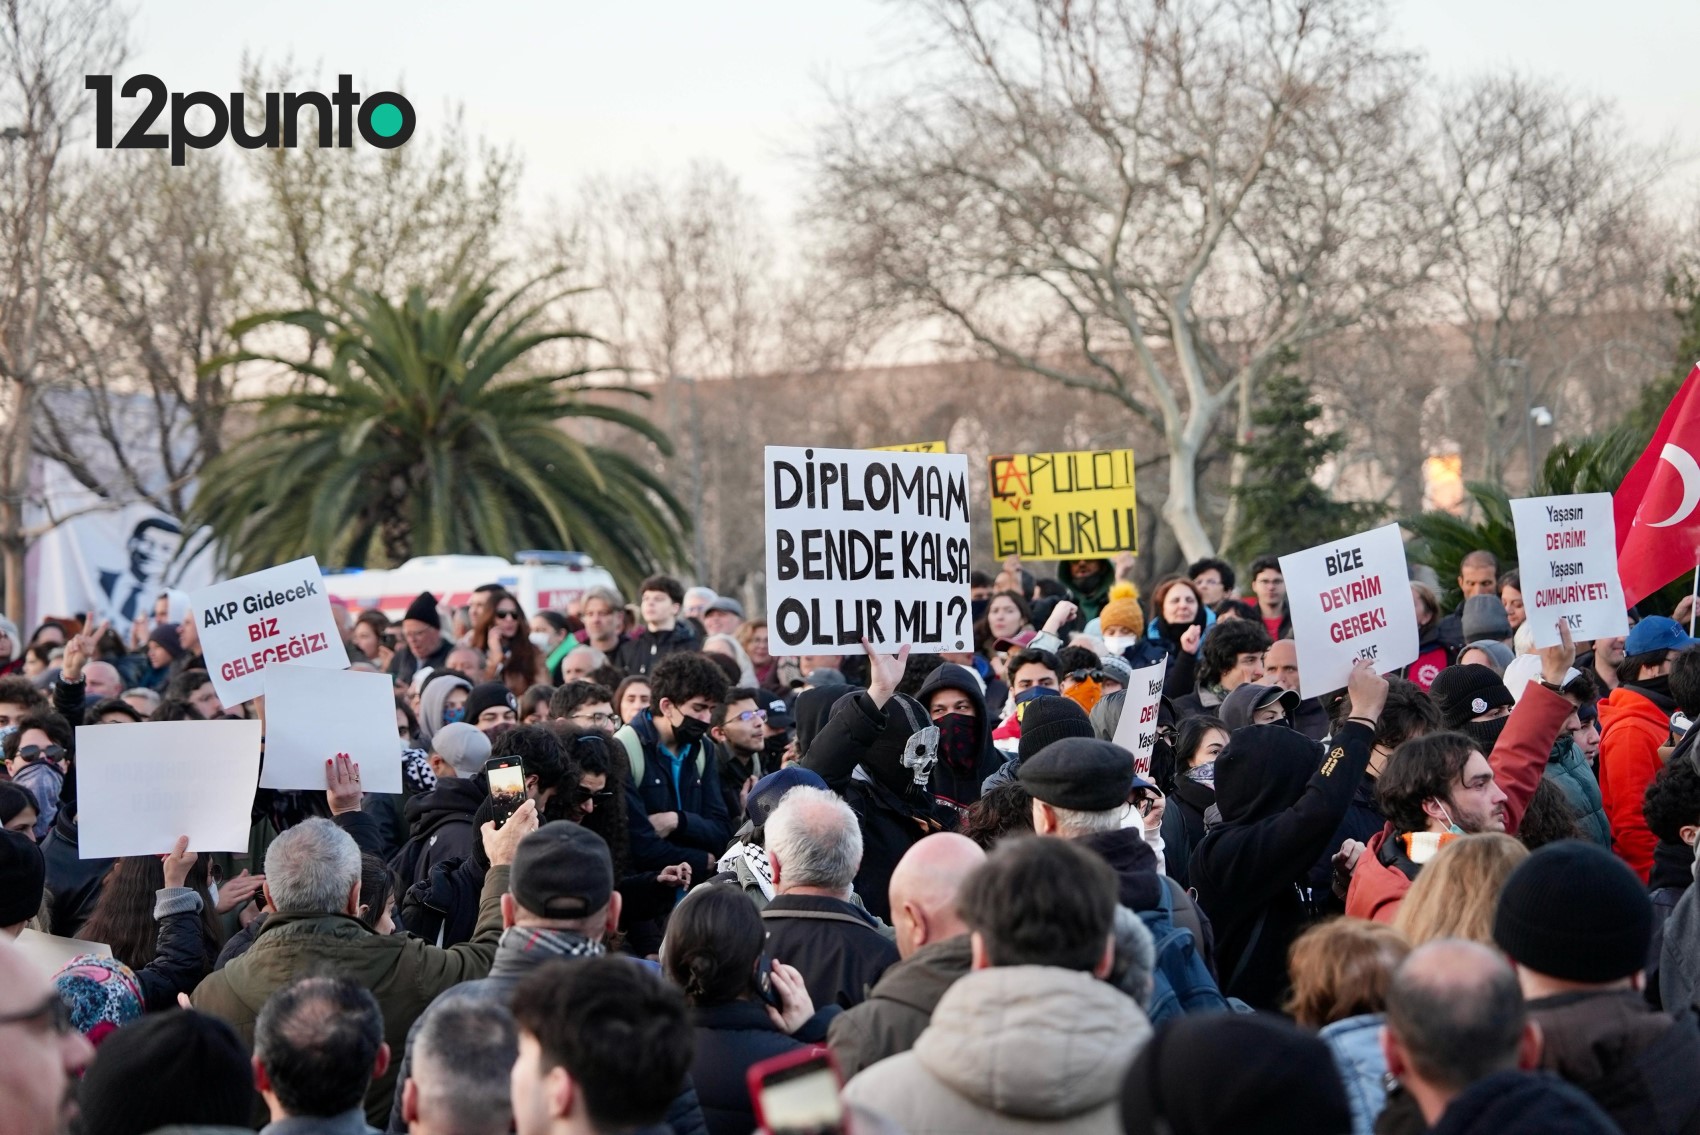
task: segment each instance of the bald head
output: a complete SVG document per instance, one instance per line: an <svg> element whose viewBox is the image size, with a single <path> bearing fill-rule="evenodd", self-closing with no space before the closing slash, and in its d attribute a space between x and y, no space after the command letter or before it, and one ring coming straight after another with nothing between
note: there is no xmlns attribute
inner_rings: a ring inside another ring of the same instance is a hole
<svg viewBox="0 0 1700 1135"><path fill-rule="evenodd" d="M1292 639L1278 639L1265 651L1264 664L1266 680L1284 689L1298 692L1300 687L1296 642Z"/></svg>
<svg viewBox="0 0 1700 1135"><path fill-rule="evenodd" d="M84 677L87 695L97 699L104 699L118 697L124 689L123 681L119 672L111 663L97 660L88 663L84 669Z"/></svg>
<svg viewBox="0 0 1700 1135"><path fill-rule="evenodd" d="M973 841L956 833L939 833L924 838L912 846L893 871L888 892L900 955L906 958L925 945L969 933L957 911L957 897L966 878L986 861L985 851Z"/></svg>

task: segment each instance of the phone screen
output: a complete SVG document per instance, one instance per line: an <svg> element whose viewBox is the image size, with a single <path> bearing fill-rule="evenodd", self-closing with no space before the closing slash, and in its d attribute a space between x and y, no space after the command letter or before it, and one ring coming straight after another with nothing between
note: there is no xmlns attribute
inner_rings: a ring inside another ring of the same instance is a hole
<svg viewBox="0 0 1700 1135"><path fill-rule="evenodd" d="M524 802L526 795L523 767L519 759L514 757L491 758L486 767L492 804L493 819L499 829Z"/></svg>
<svg viewBox="0 0 1700 1135"><path fill-rule="evenodd" d="M797 1135L841 1131L843 1117L838 1076L825 1055L815 1060L790 1066L761 1081L759 1106L765 1130L777 1135Z"/></svg>

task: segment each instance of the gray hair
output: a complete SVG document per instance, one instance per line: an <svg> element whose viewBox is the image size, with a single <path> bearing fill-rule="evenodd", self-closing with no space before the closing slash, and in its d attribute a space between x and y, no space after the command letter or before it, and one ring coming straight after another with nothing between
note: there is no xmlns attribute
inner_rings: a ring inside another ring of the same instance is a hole
<svg viewBox="0 0 1700 1135"><path fill-rule="evenodd" d="M781 892L792 886L814 886L848 894L863 857L863 839L858 819L849 806L836 794L827 789L801 786L789 790L764 824L764 846L780 860Z"/></svg>
<svg viewBox="0 0 1700 1135"><path fill-rule="evenodd" d="M1058 835L1067 838L1073 838L1121 829L1127 806L1123 805L1106 811L1082 811L1047 805L1053 813L1058 827Z"/></svg>
<svg viewBox="0 0 1700 1135"><path fill-rule="evenodd" d="M1152 935L1139 915L1125 906L1118 905L1115 911L1113 929L1115 942L1113 963L1108 981L1131 997L1143 1009L1148 1008L1153 988L1153 975L1155 964L1155 943Z"/></svg>
<svg viewBox="0 0 1700 1135"><path fill-rule="evenodd" d="M585 604L593 600L601 600L613 613L623 610L624 602L619 594L611 588L603 586L593 586L584 590L579 599L581 613Z"/></svg>
<svg viewBox="0 0 1700 1135"><path fill-rule="evenodd" d="M133 687L122 692L120 699L128 701L133 698L141 700L149 704L152 709L157 709L162 701L162 697L157 691L144 687Z"/></svg>
<svg viewBox="0 0 1700 1135"><path fill-rule="evenodd" d="M265 857L266 886L279 913L339 912L345 909L349 893L360 882L362 865L360 852L354 840L330 820L315 817L308 819L286 831L270 844Z"/></svg>
<svg viewBox="0 0 1700 1135"><path fill-rule="evenodd" d="M512 1015L501 1002L480 1000L466 995L451 995L425 1014L414 1044L410 1080L416 1084L419 1113L433 1131L449 1132L453 1135L507 1135L511 1122L510 1074L517 1057L517 1029Z"/></svg>

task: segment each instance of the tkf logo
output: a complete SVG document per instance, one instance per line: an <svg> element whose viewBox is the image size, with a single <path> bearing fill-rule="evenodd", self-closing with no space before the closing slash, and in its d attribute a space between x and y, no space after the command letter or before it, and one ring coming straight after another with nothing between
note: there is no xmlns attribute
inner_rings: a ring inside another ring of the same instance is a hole
<svg viewBox="0 0 1700 1135"><path fill-rule="evenodd" d="M124 99L147 95L148 101L135 122L117 144L117 148L170 148L172 166L185 163L185 148L208 149L230 134L239 146L251 149L279 147L279 92L265 93L265 128L257 135L247 133L243 93L231 93L228 104L212 92L169 93L162 79L150 74L137 74L126 81L119 92ZM332 106L336 107L336 147L350 148L353 122L368 145L385 149L397 148L409 140L416 126L416 115L408 99L396 92L382 91L365 99L352 89L352 76L342 74L335 94L282 92L281 97L282 147L296 148L300 111L305 107L315 110L319 147L332 147ZM112 75L93 75L85 77L85 87L96 92L96 148L112 149ZM204 134L193 133L185 123L189 109L198 106L207 108L213 116L212 129ZM169 99L171 111L169 135L148 132Z"/></svg>

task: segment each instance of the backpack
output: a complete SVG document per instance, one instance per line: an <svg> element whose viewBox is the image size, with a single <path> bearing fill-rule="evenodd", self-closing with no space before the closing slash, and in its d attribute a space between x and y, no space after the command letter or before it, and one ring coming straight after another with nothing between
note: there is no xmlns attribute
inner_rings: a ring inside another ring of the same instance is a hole
<svg viewBox="0 0 1700 1135"><path fill-rule="evenodd" d="M1171 880L1160 876L1160 908L1137 912L1154 940L1153 988L1146 1016L1155 1027L1165 1020L1187 1014L1229 1010L1231 1006L1223 996L1198 951L1191 931L1175 923Z"/></svg>
<svg viewBox="0 0 1700 1135"><path fill-rule="evenodd" d="M642 743L632 726L628 724L621 727L613 736L621 742L626 752L631 772L629 783L641 791L646 769L646 760ZM696 767L699 781L704 780L706 769L707 747L706 741L698 744Z"/></svg>

